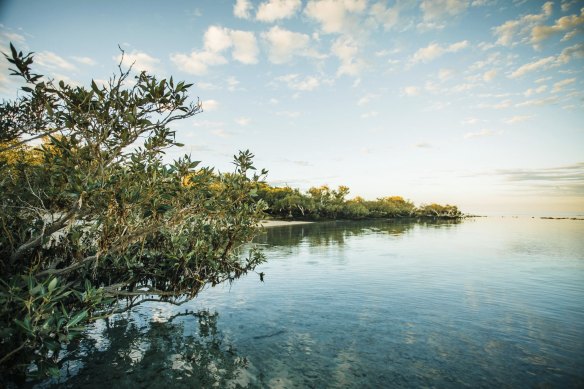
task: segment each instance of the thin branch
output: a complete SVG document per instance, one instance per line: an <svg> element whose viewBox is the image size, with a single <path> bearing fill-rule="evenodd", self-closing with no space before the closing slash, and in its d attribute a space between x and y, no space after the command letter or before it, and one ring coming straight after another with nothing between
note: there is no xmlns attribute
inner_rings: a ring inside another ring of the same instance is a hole
<svg viewBox="0 0 584 389"><path fill-rule="evenodd" d="M22 140L1 149L0 148L0 152L10 151L11 150L20 147L20 146L29 142L46 136L61 130L60 128L56 128L56 129L51 130L29 138Z"/></svg>
<svg viewBox="0 0 584 389"><path fill-rule="evenodd" d="M106 287L108 288L104 288L104 293L114 296L130 297L137 296L148 296L152 295L163 296L174 297L182 295L187 294L187 290L173 291L163 291L155 289L151 289L140 291L141 290L136 291L132 291L114 290L110 287Z"/></svg>
<svg viewBox="0 0 584 389"><path fill-rule="evenodd" d="M125 306L125 307L113 310L106 314L98 317L94 317L90 320L95 320L109 316L114 314L118 314L126 312L135 307L140 305L145 302L159 302L168 303L176 306L180 306L192 300L190 299L186 299L180 302L174 302L169 300L165 300L152 298L146 298L136 301L138 302L133 302Z"/></svg>
<svg viewBox="0 0 584 389"><path fill-rule="evenodd" d="M66 214L61 217L54 223L47 228L39 235L30 239L19 247L13 253L10 258L10 263L11 265L23 257L25 253L29 250L39 246L42 244L42 241L45 236L49 236L63 228L72 217L77 213L78 209L78 204Z"/></svg>
<svg viewBox="0 0 584 389"><path fill-rule="evenodd" d="M67 267L60 269L48 269L41 272L36 275L36 277L40 277L50 275L59 275L70 272L74 270L78 269L91 262L98 259L99 255L95 255L89 256L80 261L73 264Z"/></svg>
<svg viewBox="0 0 584 389"><path fill-rule="evenodd" d="M27 342L24 342L17 348L13 350L0 359L0 365L9 359L15 354L24 348Z"/></svg>

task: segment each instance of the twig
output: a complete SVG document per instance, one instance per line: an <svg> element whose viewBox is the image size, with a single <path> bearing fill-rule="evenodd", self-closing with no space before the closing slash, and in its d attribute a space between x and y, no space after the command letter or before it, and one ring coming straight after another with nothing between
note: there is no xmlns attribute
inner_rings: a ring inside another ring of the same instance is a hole
<svg viewBox="0 0 584 389"><path fill-rule="evenodd" d="M99 256L97 254L95 255L89 256L80 261L69 266L61 269L47 269L37 274L36 277L40 277L50 275L59 275L65 273L67 273L82 267L86 264L93 261L98 259Z"/></svg>
<svg viewBox="0 0 584 389"><path fill-rule="evenodd" d="M0 359L0 364L4 363L7 360L13 355L15 354L24 348L27 342L24 342L17 348L13 350Z"/></svg>
<svg viewBox="0 0 584 389"><path fill-rule="evenodd" d="M75 215L78 210L78 206L77 205L49 227L43 230L43 232L39 235L30 239L30 240L23 244L14 251L10 258L10 263L11 265L23 257L25 253L29 250L38 246L42 244L42 241L45 236L49 236L63 228L70 219Z"/></svg>

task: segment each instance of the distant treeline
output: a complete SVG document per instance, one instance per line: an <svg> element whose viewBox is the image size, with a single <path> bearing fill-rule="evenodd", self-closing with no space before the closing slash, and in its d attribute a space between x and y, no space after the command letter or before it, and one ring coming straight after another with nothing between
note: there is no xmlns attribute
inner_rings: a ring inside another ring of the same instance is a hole
<svg viewBox="0 0 584 389"><path fill-rule="evenodd" d="M258 190L258 198L266 202L268 206L266 213L274 218L300 219L305 220L386 218L413 218L417 217L432 218L459 218L464 216L455 205L425 204L419 206L399 196L384 197L371 201L358 197L351 199L347 199L350 189L345 186L340 186L336 189L332 189L327 186L313 187L304 193L297 189L289 187L273 187L265 183L261 183Z"/></svg>

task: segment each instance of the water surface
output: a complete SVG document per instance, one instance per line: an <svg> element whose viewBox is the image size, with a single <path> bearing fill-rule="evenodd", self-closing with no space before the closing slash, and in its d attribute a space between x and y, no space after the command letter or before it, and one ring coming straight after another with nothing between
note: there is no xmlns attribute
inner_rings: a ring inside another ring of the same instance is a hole
<svg viewBox="0 0 584 389"><path fill-rule="evenodd" d="M268 229L257 241L264 246L268 261L256 271L266 273L263 284L254 273L233 283L210 288L182 307L160 304L143 305L133 313L99 322L79 345L73 346L59 386L70 387L253 387L291 388L296 387L584 387L584 221L497 217L472 219L458 223L358 222L319 223Z"/></svg>

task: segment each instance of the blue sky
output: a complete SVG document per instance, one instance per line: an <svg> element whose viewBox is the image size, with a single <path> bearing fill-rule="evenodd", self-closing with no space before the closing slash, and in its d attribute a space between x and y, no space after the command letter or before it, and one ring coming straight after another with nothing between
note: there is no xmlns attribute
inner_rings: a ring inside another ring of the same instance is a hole
<svg viewBox="0 0 584 389"><path fill-rule="evenodd" d="M241 149L249 149L256 154L256 166L269 169L269 183L304 188L321 184L350 186L352 194L371 199L387 195L401 195L418 203L438 202L458 204L465 212L552 214L567 212L584 213L584 4L580 1L439 0L407 1L347 0L179 1L4 1L0 3L0 44L5 52L11 40L19 49L35 51L38 71L51 77L85 85L92 79L105 80L115 71L119 56L118 44L125 50L127 63L162 76L194 82L192 96L201 98L205 112L176 125L178 139L187 146L168 155L170 159L186 152L220 170L231 170L231 156ZM17 87L3 62L0 66L0 97L13 98Z"/></svg>

